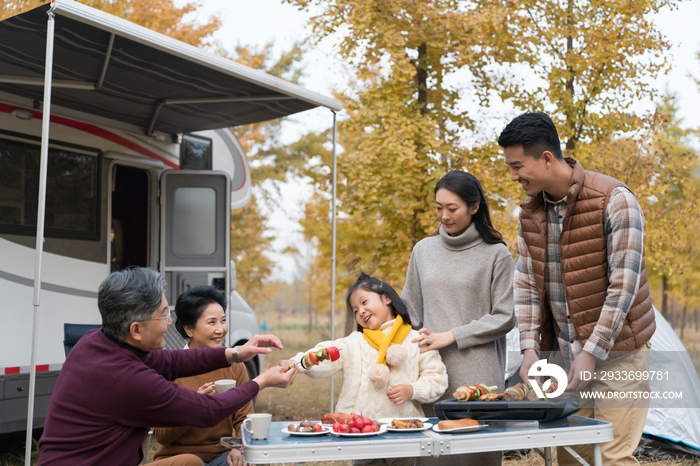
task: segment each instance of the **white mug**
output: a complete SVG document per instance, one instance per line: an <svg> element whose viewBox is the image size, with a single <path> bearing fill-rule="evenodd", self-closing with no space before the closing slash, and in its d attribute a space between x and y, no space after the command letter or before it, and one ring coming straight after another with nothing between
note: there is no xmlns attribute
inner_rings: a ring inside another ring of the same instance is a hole
<svg viewBox="0 0 700 466"><path fill-rule="evenodd" d="M236 380L230 379L221 379L214 382L214 384L217 394L221 394L235 387L236 385Z"/></svg>
<svg viewBox="0 0 700 466"><path fill-rule="evenodd" d="M242 425L242 429L250 433L252 439L267 439L269 431L272 415L267 413L254 413L252 414L248 414ZM249 423L250 428L246 427Z"/></svg>

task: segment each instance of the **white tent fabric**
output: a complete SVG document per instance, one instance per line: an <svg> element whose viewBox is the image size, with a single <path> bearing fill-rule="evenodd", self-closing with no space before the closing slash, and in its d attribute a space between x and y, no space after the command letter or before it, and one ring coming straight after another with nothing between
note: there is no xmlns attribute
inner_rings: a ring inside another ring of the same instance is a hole
<svg viewBox="0 0 700 466"><path fill-rule="evenodd" d="M660 381L655 379L650 381L652 391L665 391L670 390L682 392L683 400L676 400L672 403L667 400L652 400L644 429L644 433L676 442L680 442L696 449L700 450L700 380L693 364L685 348L671 327L659 312L655 310L657 329L651 340L650 365L650 370L669 371L669 380Z"/></svg>

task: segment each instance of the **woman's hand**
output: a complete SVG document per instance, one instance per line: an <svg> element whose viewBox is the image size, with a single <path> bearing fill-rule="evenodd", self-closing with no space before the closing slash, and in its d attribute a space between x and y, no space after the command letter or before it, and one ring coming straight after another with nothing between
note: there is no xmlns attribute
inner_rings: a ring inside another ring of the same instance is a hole
<svg viewBox="0 0 700 466"><path fill-rule="evenodd" d="M413 389L412 385L406 384L400 384L392 387L385 393L388 397L395 405L399 405L411 399L413 395Z"/></svg>
<svg viewBox="0 0 700 466"><path fill-rule="evenodd" d="M214 395L216 394L216 390L214 384L214 382L208 382L204 384L197 390L197 393L201 394Z"/></svg>
<svg viewBox="0 0 700 466"><path fill-rule="evenodd" d="M451 331L439 333L432 333L425 328L421 328L419 331L419 337L412 339L412 343L419 342L420 353L424 353L431 350L436 350L451 345L456 341L454 336Z"/></svg>
<svg viewBox="0 0 700 466"><path fill-rule="evenodd" d="M227 466L247 466L243 458L242 454L240 450L236 448L232 449L227 457Z"/></svg>

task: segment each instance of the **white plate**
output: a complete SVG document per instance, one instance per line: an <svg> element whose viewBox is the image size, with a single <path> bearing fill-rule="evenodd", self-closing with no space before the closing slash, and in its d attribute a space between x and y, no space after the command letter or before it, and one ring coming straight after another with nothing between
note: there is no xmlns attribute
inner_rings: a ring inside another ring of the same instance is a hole
<svg viewBox="0 0 700 466"><path fill-rule="evenodd" d="M319 432L296 432L290 431L286 428L281 429L282 433L294 436L316 436L328 434L332 430L325 427Z"/></svg>
<svg viewBox="0 0 700 466"><path fill-rule="evenodd" d="M362 433L348 433L336 432L330 431L331 435L343 437L350 437L354 438L369 437L383 434L387 432L387 425L381 425L380 430L376 432Z"/></svg>
<svg viewBox="0 0 700 466"><path fill-rule="evenodd" d="M393 428L390 424L386 426L388 431L393 432L417 432L426 430L430 429L433 425L433 424L428 422L424 422L423 427L419 428ZM417 418L413 418L411 419L415 419Z"/></svg>
<svg viewBox="0 0 700 466"><path fill-rule="evenodd" d="M480 424L476 426L471 426L454 428L452 429L440 430L438 424L432 426L432 430L438 433L461 433L472 432L480 430L489 425L487 424Z"/></svg>
<svg viewBox="0 0 700 466"><path fill-rule="evenodd" d="M403 418L383 418L376 420L377 423L382 424L391 424L394 419L401 420L406 420L417 419L423 422L425 422L429 420L429 418L425 417L405 417Z"/></svg>

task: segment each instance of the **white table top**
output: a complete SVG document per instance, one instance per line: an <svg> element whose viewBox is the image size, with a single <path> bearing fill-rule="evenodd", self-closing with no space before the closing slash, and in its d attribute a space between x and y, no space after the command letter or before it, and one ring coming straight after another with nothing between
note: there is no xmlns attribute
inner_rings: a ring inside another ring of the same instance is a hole
<svg viewBox="0 0 700 466"><path fill-rule="evenodd" d="M291 436L282 432L291 422L273 422L270 427L269 438L265 440L252 440L248 431L243 434L243 453L246 463L254 464L369 459L374 458L434 456L491 451L496 451L585 444L597 444L613 440L612 423L576 416L568 416L566 425L541 427L537 421L506 422L502 421L484 421L488 426L476 432L455 434L438 433L431 430L409 433L387 432L378 436L359 438L338 437L330 435L305 437ZM429 422L438 423L438 418L432 418Z"/></svg>

